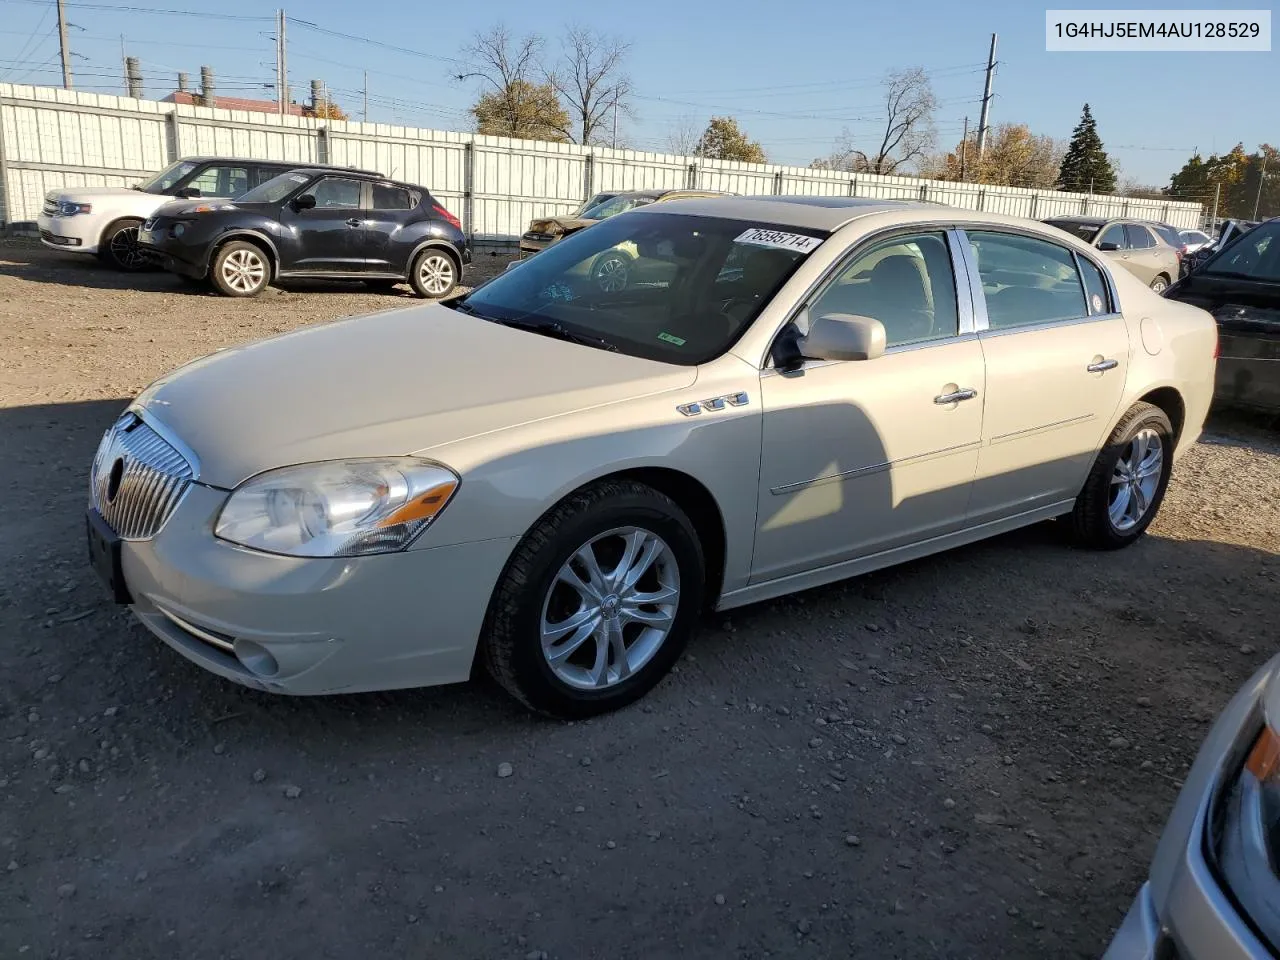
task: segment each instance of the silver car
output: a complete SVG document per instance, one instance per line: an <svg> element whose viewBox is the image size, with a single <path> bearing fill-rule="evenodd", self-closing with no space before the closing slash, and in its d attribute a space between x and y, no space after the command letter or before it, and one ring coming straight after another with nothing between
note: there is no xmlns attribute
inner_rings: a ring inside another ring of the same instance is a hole
<svg viewBox="0 0 1280 960"><path fill-rule="evenodd" d="M916 203L797 197L676 200L621 214L572 235L455 301L355 318L224 351L186 365L147 388L105 436L91 472L90 553L117 598L178 652L223 677L263 690L309 695L465 681L480 662L519 700L542 712L571 717L614 708L645 694L672 667L705 610L737 608L1061 516L1081 543L1106 550L1133 543L1157 514L1174 462L1198 437L1213 388L1215 325L1204 310L1161 298L1084 243L1032 221ZM626 264L602 273L602 257Z"/></svg>
<svg viewBox="0 0 1280 960"><path fill-rule="evenodd" d="M1280 656L1258 671L1228 704L1203 743L1157 847L1149 875L1105 955L1103 960L1270 960L1280 953Z"/></svg>

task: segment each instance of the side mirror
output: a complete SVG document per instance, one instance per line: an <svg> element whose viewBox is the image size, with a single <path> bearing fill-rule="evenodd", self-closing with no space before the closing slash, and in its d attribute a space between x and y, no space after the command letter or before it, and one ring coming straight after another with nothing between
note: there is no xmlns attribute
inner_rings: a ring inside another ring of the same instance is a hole
<svg viewBox="0 0 1280 960"><path fill-rule="evenodd" d="M1103 252L1114 252L1120 249L1119 244L1109 241L1098 243L1097 249Z"/></svg>
<svg viewBox="0 0 1280 960"><path fill-rule="evenodd" d="M184 187L175 192L175 197L182 199L189 199L196 198L201 196L201 192L198 188L190 187Z"/></svg>
<svg viewBox="0 0 1280 960"><path fill-rule="evenodd" d="M313 209L316 207L316 199L314 195L310 194L304 194L294 199L293 204L294 208L299 211Z"/></svg>
<svg viewBox="0 0 1280 960"><path fill-rule="evenodd" d="M886 330L880 321L869 317L844 314L831 314L812 318L808 335L800 339L797 346L805 358L844 361L873 360L883 355L886 347Z"/></svg>

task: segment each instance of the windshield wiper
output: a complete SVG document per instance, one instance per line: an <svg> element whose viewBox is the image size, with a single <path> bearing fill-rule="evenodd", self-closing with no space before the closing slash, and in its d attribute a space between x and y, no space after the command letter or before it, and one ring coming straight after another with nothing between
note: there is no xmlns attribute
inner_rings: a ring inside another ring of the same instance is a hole
<svg viewBox="0 0 1280 960"><path fill-rule="evenodd" d="M558 338L569 342L605 350L609 352L618 352L617 345L605 339L574 331L553 320L495 320L492 321L507 326Z"/></svg>
<svg viewBox="0 0 1280 960"><path fill-rule="evenodd" d="M488 320L493 319L479 311L462 298L458 298L447 302L443 305L457 311Z"/></svg>

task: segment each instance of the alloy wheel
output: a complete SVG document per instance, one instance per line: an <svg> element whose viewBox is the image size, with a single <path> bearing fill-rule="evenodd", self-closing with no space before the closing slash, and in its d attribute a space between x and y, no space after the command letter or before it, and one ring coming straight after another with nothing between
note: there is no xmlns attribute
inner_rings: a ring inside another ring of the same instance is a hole
<svg viewBox="0 0 1280 960"><path fill-rule="evenodd" d="M441 254L432 254L423 258L419 270L419 276L423 288L432 296L441 296L450 290L454 282L454 265L448 256Z"/></svg>
<svg viewBox="0 0 1280 960"><path fill-rule="evenodd" d="M680 599L680 574L675 555L661 536L640 527L629 526L602 533L577 549L558 571L543 602L540 629L541 648L547 664L558 679L577 689L598 690L620 684L645 666L662 646L673 626Z"/></svg>
<svg viewBox="0 0 1280 960"><path fill-rule="evenodd" d="M1111 480L1111 493L1108 510L1111 523L1115 530L1122 533L1135 527L1147 514L1159 486L1164 468L1164 448L1159 432L1146 427L1132 437L1114 468Z"/></svg>
<svg viewBox="0 0 1280 960"><path fill-rule="evenodd" d="M627 285L629 272L627 263L621 256L610 256L600 262L595 269L596 282L602 291L611 293L624 290Z"/></svg>
<svg viewBox="0 0 1280 960"><path fill-rule="evenodd" d="M138 242L139 227L135 226L121 228L111 236L109 243L110 253L115 262L125 269L132 270L138 269L145 264L146 258Z"/></svg>
<svg viewBox="0 0 1280 960"><path fill-rule="evenodd" d="M220 268L222 277L228 286L241 293L251 293L264 284L266 276L266 264L262 256L248 249L238 249L231 252L223 261Z"/></svg>

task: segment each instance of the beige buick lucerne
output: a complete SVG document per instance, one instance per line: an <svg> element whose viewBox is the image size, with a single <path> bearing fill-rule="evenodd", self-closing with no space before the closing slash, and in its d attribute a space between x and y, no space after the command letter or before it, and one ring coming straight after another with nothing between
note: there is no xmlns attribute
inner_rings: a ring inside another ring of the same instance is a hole
<svg viewBox="0 0 1280 960"><path fill-rule="evenodd" d="M706 608L726 609L837 580L1055 517L1089 547L1118 548L1140 537L1159 509L1174 462L1198 436L1211 396L1217 333L1208 313L1161 298L1085 244L1037 222L929 205L827 197L679 200L616 216L568 238L464 296L315 327L197 359L148 387L105 434L92 468L89 553L116 598L184 657L231 680L266 691L316 695L464 681L481 661L510 693L540 712L581 717L639 698L671 668ZM626 248L626 268L602 284L592 265Z"/></svg>

